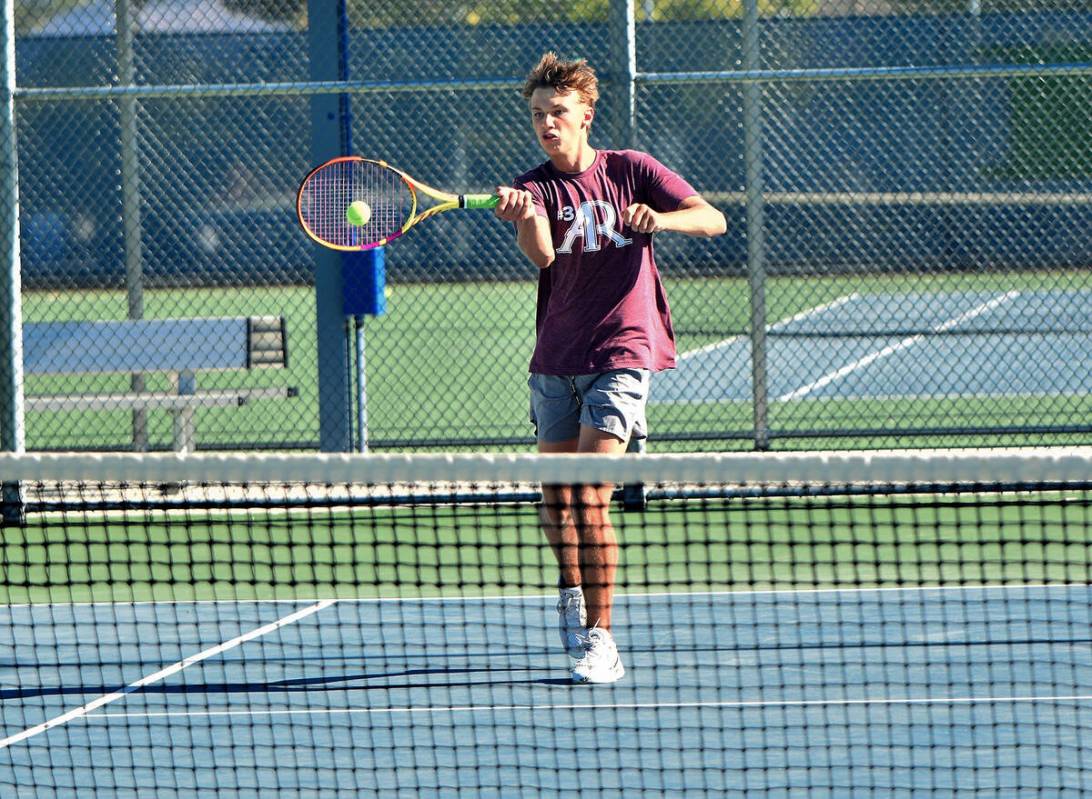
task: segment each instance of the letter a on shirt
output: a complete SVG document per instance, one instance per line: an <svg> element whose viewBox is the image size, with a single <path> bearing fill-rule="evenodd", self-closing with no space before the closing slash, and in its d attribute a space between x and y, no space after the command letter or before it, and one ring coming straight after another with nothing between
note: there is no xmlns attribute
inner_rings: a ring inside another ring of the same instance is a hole
<svg viewBox="0 0 1092 799"><path fill-rule="evenodd" d="M613 242L616 247L623 247L632 243L633 239L625 237L615 230L618 219L618 214L614 206L603 200L589 200L581 203L573 221L568 229L560 246L554 252L567 254L572 252L574 241L579 238L583 240L583 252L596 252L601 249L600 234ZM602 221L597 221L595 211L598 207L601 211Z"/></svg>

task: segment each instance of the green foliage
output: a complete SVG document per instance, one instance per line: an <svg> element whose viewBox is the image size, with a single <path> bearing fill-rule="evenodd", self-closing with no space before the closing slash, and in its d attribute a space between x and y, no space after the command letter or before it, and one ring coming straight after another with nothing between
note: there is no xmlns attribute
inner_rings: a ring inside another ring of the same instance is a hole
<svg viewBox="0 0 1092 799"><path fill-rule="evenodd" d="M1022 180L1042 180L1084 178L1092 177L1092 86L1086 77L1049 76L1032 78L1013 78L1008 80L1010 133L1008 150L1004 162L993 171L994 176ZM1001 63L1032 64L1047 63L1062 64L1092 61L1092 48L1083 43L1009 49L988 53L988 59Z"/></svg>
<svg viewBox="0 0 1092 799"><path fill-rule="evenodd" d="M306 0L223 0L224 7L232 11L268 21L300 23L305 19L306 7Z"/></svg>
<svg viewBox="0 0 1092 799"><path fill-rule="evenodd" d="M638 19L652 22L714 20L739 18L743 16L743 0L652 0L652 2L638 3L637 8ZM806 16L816 14L821 7L821 0L758 0L759 14L764 17L781 16Z"/></svg>
<svg viewBox="0 0 1092 799"><path fill-rule="evenodd" d="M31 33L55 16L86 4L87 0L22 0L15 3L14 13L15 19L15 28L17 35Z"/></svg>
<svg viewBox="0 0 1092 799"><path fill-rule="evenodd" d="M535 22L601 22L606 20L609 10L609 0L576 0L563 4L548 0L465 0L461 2L438 3L433 0L390 0L384 3L377 3L366 0L348 0L350 18L355 26L370 27L413 25L511 24Z"/></svg>
<svg viewBox="0 0 1092 799"><path fill-rule="evenodd" d="M427 0L347 0L350 19L353 26L373 28L426 25L494 25L536 23L600 23L608 20L614 0L572 0L563 4L553 0L456 0L452 3ZM919 15L966 13L972 0L864 0L860 3L841 0L758 0L762 17L842 16L847 14L880 15L914 14ZM635 0L636 16L640 22L694 21L740 18L743 12L743 0ZM222 0L224 7L232 11L268 21L287 23L299 29L306 28L307 0ZM30 33L55 16L86 5L91 0L19 0L15 4L16 31L21 34ZM980 0L981 12L1041 12L1047 10L1092 10L1092 0ZM139 8L149 0L130 0L131 7Z"/></svg>

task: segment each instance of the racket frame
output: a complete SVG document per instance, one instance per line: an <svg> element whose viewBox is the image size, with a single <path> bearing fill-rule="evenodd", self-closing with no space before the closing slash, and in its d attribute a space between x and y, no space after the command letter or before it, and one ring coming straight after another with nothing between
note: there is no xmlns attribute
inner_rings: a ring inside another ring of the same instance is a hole
<svg viewBox="0 0 1092 799"><path fill-rule="evenodd" d="M366 158L361 156L338 156L312 169L302 181L297 192L296 208L299 224L311 239L324 246L339 251L364 251L385 245L403 235L420 222L438 214L455 209L490 209L497 205L498 199L496 195L486 194L454 194L440 190L416 180L406 173L382 160ZM344 245L331 242L318 236L306 222L303 211L303 199L305 191L313 176L333 165L348 162L362 162L374 164L397 175L409 190L411 205L406 221L399 230L381 239L356 245ZM418 191L438 202L418 213Z"/></svg>

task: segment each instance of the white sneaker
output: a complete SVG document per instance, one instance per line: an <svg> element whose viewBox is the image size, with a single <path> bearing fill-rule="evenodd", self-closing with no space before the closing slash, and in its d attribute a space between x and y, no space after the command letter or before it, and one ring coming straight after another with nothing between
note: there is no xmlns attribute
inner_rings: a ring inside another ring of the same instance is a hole
<svg viewBox="0 0 1092 799"><path fill-rule="evenodd" d="M609 631L596 627L589 630L584 640L585 651L582 658L572 667L572 678L574 682L599 684L612 683L622 678L625 672L613 638Z"/></svg>
<svg viewBox="0 0 1092 799"><path fill-rule="evenodd" d="M572 588L559 588L560 596L557 606L559 617L559 630L562 643L570 657L577 659L583 658L585 653L586 621L586 609L582 589L579 585Z"/></svg>

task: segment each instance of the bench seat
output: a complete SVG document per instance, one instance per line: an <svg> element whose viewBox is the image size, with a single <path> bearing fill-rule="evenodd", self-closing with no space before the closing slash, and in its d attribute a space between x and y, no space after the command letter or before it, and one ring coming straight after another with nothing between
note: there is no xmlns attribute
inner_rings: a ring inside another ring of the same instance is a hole
<svg viewBox="0 0 1092 799"><path fill-rule="evenodd" d="M197 389L196 372L287 367L288 360L284 317L277 316L42 322L23 324L24 373L28 375L68 375L169 373L176 389L172 392L146 391L28 395L23 400L28 411L121 410L163 410L173 414L173 450L190 452L196 445L194 410L201 407L241 406L255 399L292 398L299 394L295 387Z"/></svg>

